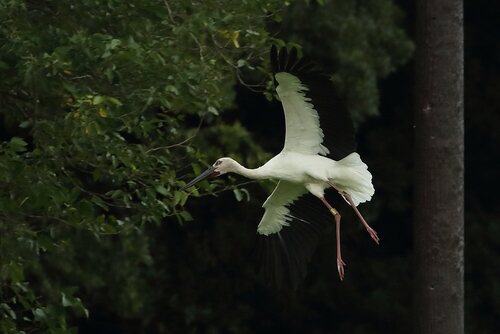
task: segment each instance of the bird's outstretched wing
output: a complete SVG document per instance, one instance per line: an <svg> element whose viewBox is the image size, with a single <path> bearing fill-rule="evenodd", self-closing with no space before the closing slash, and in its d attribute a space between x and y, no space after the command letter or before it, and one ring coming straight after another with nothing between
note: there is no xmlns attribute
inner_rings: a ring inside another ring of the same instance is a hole
<svg viewBox="0 0 500 334"><path fill-rule="evenodd" d="M307 266L318 243L320 238L332 225L332 218L322 205L320 201L306 190L304 186L284 181L280 181L275 189L263 205L265 213L258 227L259 239L259 254L262 272L267 283L275 287L290 286L295 289L306 274Z"/></svg>
<svg viewBox="0 0 500 334"><path fill-rule="evenodd" d="M348 111L337 95L331 80L305 61L298 58L296 49L292 48L289 54L285 47L278 52L274 44L271 49L271 64L274 77L278 83L276 90L282 103L285 115L286 129L285 142L283 150L307 154L322 154L338 161L356 150L352 120Z"/></svg>
<svg viewBox="0 0 500 334"><path fill-rule="evenodd" d="M296 200L302 195L307 192L306 188L302 185L284 181L280 181L274 190L264 203L262 208L265 208L265 212L262 218L257 230L259 234L268 235L279 232L283 226L289 226L290 216L290 212L288 206Z"/></svg>

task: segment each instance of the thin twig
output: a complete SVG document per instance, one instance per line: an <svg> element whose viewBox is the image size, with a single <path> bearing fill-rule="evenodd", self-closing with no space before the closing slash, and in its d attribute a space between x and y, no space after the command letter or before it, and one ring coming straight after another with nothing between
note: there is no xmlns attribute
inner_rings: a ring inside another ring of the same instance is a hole
<svg viewBox="0 0 500 334"><path fill-rule="evenodd" d="M196 36L192 33L190 33L190 35L198 46L199 50L200 57L201 61L204 61L203 50L203 48Z"/></svg>
<svg viewBox="0 0 500 334"><path fill-rule="evenodd" d="M86 74L84 75L73 77L72 76L71 80L75 80L87 78L94 78L90 75Z"/></svg>
<svg viewBox="0 0 500 334"><path fill-rule="evenodd" d="M266 80L265 79L263 80L258 84L249 84L244 81L240 74L240 72L238 68L236 71L236 75L238 80L242 85L246 87L250 90L257 93L261 93L265 91L265 89L256 89L252 87L257 87L261 88L265 87L263 85Z"/></svg>
<svg viewBox="0 0 500 334"><path fill-rule="evenodd" d="M225 188L218 190L214 192L205 193L198 195L198 197L202 197L210 195L215 195L223 192L229 190L233 190L239 188L239 187L254 183L258 182L255 180L251 180L249 181L248 181L230 186L226 186Z"/></svg>
<svg viewBox="0 0 500 334"><path fill-rule="evenodd" d="M170 19L174 24L176 23L174 19L172 11L169 4L167 0L163 0L168 12Z"/></svg>
<svg viewBox="0 0 500 334"><path fill-rule="evenodd" d="M150 150L145 151L145 154L150 154L148 153L153 152L158 150L167 149L175 147L181 146L186 143L192 140L198 133L200 129L203 122L203 117L200 121L200 122L193 135L178 143L166 146L159 147L148 149Z"/></svg>

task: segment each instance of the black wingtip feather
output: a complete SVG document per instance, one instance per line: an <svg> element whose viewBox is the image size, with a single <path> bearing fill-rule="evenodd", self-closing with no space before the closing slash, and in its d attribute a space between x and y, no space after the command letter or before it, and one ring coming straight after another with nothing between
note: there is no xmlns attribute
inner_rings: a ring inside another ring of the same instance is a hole
<svg viewBox="0 0 500 334"><path fill-rule="evenodd" d="M279 66L280 71L286 71L286 66L288 58L288 52L286 48L282 48L279 53Z"/></svg>
<svg viewBox="0 0 500 334"><path fill-rule="evenodd" d="M292 47L289 51L285 46L279 49L275 46L277 45L272 45L270 55L271 66L273 74L283 72L287 72L295 75L299 75L307 72L315 68L314 65L303 58L298 58L298 51L296 47Z"/></svg>
<svg viewBox="0 0 500 334"><path fill-rule="evenodd" d="M296 63L298 55L298 52L296 48L294 46L290 51L288 57L287 64L286 62L286 67L288 70L292 70L292 69Z"/></svg>
<svg viewBox="0 0 500 334"><path fill-rule="evenodd" d="M279 67L278 57L278 53L276 45L272 45L270 53L270 61L273 73L277 73L277 71Z"/></svg>

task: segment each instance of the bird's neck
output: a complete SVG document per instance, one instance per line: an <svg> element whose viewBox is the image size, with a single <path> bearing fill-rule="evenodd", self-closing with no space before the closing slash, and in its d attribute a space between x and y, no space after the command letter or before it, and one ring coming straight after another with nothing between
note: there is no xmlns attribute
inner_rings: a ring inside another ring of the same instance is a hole
<svg viewBox="0 0 500 334"><path fill-rule="evenodd" d="M247 168L243 166L238 163L235 171L234 172L245 177L252 179L261 179L265 178L265 177L262 172L261 168L251 169Z"/></svg>

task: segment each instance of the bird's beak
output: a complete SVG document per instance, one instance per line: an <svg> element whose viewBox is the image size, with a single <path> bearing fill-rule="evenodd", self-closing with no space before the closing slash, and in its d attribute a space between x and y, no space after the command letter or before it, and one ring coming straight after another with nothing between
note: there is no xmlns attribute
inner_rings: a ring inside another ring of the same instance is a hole
<svg viewBox="0 0 500 334"><path fill-rule="evenodd" d="M219 175L219 172L215 171L215 167L211 166L206 170L194 179L181 188L181 190L185 190L204 180L205 179L212 177L215 177Z"/></svg>

